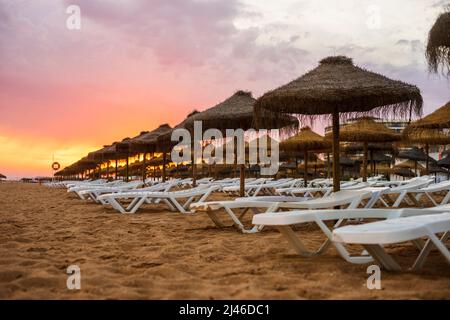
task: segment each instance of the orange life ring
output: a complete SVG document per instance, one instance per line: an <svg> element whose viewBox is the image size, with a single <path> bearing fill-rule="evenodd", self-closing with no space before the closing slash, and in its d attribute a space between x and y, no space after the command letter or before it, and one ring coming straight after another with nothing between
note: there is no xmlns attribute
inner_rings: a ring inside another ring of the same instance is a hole
<svg viewBox="0 0 450 320"><path fill-rule="evenodd" d="M52 168L55 172L56 171L60 169L60 164L57 162L53 162L52 164Z"/></svg>

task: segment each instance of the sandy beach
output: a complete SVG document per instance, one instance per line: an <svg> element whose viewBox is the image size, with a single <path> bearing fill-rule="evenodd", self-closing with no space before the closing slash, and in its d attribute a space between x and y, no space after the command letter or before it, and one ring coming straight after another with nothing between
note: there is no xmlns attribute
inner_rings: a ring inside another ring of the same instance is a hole
<svg viewBox="0 0 450 320"><path fill-rule="evenodd" d="M51 189L35 184L0 183L0 299L7 299L373 299L450 299L450 268L442 257L434 251L421 272L382 273L382 290L368 290L366 286L367 275L365 266L352 265L342 260L333 248L325 256L308 259L298 257L276 230L268 229L256 235L243 235L231 228L217 230L205 214L186 215L171 213L163 207L145 207L136 215L120 215L111 209L80 200L60 189ZM81 290L68 290L66 268L74 263L81 268ZM403 265L412 263L417 252L409 243L388 249L394 251ZM319 246L323 237L312 225L300 230L311 246Z"/></svg>

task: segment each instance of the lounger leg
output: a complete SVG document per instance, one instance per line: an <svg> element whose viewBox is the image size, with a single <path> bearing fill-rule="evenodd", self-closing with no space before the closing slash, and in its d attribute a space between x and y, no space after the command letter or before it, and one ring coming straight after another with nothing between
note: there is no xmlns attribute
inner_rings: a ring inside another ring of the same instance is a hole
<svg viewBox="0 0 450 320"><path fill-rule="evenodd" d="M386 270L391 271L401 271L401 267L398 264L391 256L387 254L383 247L382 247L378 245L364 245L364 247L371 256L383 266Z"/></svg>
<svg viewBox="0 0 450 320"><path fill-rule="evenodd" d="M440 243L437 246L438 248L450 264L450 256L449 252L444 243L446 242L450 235L450 232L446 232L440 240L435 236L433 235L436 239L432 240L430 236L430 238L426 243L424 247L413 265L411 269L415 271L416 271L422 268L427 258L433 247L436 243Z"/></svg>
<svg viewBox="0 0 450 320"><path fill-rule="evenodd" d="M438 205L431 195L427 192L425 192L425 194L428 198L433 204L434 206L438 206ZM448 202L448 198L446 203L442 203L440 204L446 204ZM444 202L445 198L444 197L443 202Z"/></svg>
<svg viewBox="0 0 450 320"><path fill-rule="evenodd" d="M238 229L241 230L242 233L254 233L258 232L258 227L260 226L254 226L252 229L248 230L245 227L240 220L239 220L231 209L227 207L224 207L225 210L231 218Z"/></svg>
<svg viewBox="0 0 450 320"><path fill-rule="evenodd" d="M310 253L304 245L302 241L297 237L295 233L290 226L279 226L277 227L281 234L286 237L289 242L293 246L297 253L299 255L303 257L310 257L314 255L315 254Z"/></svg>
<svg viewBox="0 0 450 320"><path fill-rule="evenodd" d="M448 203L450 199L450 191L449 189L446 195L442 201L441 204L442 205L448 204Z"/></svg>
<svg viewBox="0 0 450 320"><path fill-rule="evenodd" d="M128 212L133 214L137 212L137 211L146 201L146 197L139 198L137 198L138 200L132 207L130 203L129 207L127 209Z"/></svg>
<svg viewBox="0 0 450 320"><path fill-rule="evenodd" d="M108 198L108 201L111 206L115 209L119 211L121 213L127 213L125 209L116 199L111 197L112 198Z"/></svg>
<svg viewBox="0 0 450 320"><path fill-rule="evenodd" d="M407 193L407 197L412 201L415 207L423 207L423 205L417 201L415 197L410 193Z"/></svg>
<svg viewBox="0 0 450 320"><path fill-rule="evenodd" d="M402 191L399 195L395 202L394 201L393 207L397 207L401 204L405 197L407 193L407 191Z"/></svg>

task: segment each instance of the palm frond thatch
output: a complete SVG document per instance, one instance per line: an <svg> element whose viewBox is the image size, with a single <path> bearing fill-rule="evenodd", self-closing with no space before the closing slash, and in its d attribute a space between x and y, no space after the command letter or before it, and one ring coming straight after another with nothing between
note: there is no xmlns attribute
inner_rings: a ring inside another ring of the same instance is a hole
<svg viewBox="0 0 450 320"><path fill-rule="evenodd" d="M402 135L402 144L412 144L433 145L445 145L450 144L450 135L441 131L437 129L417 129L413 130L409 130L405 131Z"/></svg>
<svg viewBox="0 0 450 320"><path fill-rule="evenodd" d="M280 149L289 153L290 152L309 151L322 150L331 149L331 142L324 139L324 137L312 131L310 127L305 127L300 130L299 134L296 135L280 143Z"/></svg>
<svg viewBox="0 0 450 320"><path fill-rule="evenodd" d="M420 128L431 129L446 129L450 128L450 101L447 104L425 117L419 120L412 123L404 130L406 135L411 132Z"/></svg>
<svg viewBox="0 0 450 320"><path fill-rule="evenodd" d="M5 175L1 174L0 175L0 179L7 179L7 177Z"/></svg>
<svg viewBox="0 0 450 320"><path fill-rule="evenodd" d="M393 113L397 117L421 114L423 101L420 91L417 87L400 81L392 80L382 75L368 71L354 65L352 59L342 56L324 58L318 67L289 83L265 94L256 101L255 110L258 116L262 110L269 110L275 118L281 114L296 114L302 119L312 119L317 115L331 114L335 112L344 113L343 117L355 116L355 113L385 116Z"/></svg>
<svg viewBox="0 0 450 320"><path fill-rule="evenodd" d="M395 157L402 159L406 159L416 161L427 161L427 158L431 163L435 163L437 161L432 158L426 155L423 150L416 147L413 147L413 148L399 152L399 154Z"/></svg>
<svg viewBox="0 0 450 320"><path fill-rule="evenodd" d="M450 12L445 12L440 15L431 29L429 33L428 42L426 50L426 56L428 63L429 68L431 72L437 73L440 69L449 76L450 74Z"/></svg>
<svg viewBox="0 0 450 320"><path fill-rule="evenodd" d="M204 111L197 114L193 120L198 121L202 121L202 126L204 130L212 128L218 129L224 132L227 129L240 129L247 130L254 127L254 114L253 109L256 101L253 97L251 92L239 90L227 99L212 107ZM279 122L272 122L270 117L264 121L266 125L263 129L276 129L286 127L294 128L298 126L298 119L288 116L283 116ZM187 123L190 130L193 125L193 121Z"/></svg>
<svg viewBox="0 0 450 320"><path fill-rule="evenodd" d="M368 143L367 147L369 151L382 151L391 153L395 153L397 151L393 144L391 143ZM343 151L347 153L356 153L364 151L364 147L363 143L352 143L343 147Z"/></svg>
<svg viewBox="0 0 450 320"><path fill-rule="evenodd" d="M130 147L133 152L156 152L157 146L158 137L165 134L171 132L172 128L167 124L162 124L157 128L149 132L142 133L130 141Z"/></svg>
<svg viewBox="0 0 450 320"><path fill-rule="evenodd" d="M384 142L391 142L400 140L402 137L393 130L388 128L383 124L376 121L370 118L361 118L355 122L347 124L342 126L340 130L340 141L351 142L373 142L377 143ZM332 133L328 133L325 138L332 139Z"/></svg>

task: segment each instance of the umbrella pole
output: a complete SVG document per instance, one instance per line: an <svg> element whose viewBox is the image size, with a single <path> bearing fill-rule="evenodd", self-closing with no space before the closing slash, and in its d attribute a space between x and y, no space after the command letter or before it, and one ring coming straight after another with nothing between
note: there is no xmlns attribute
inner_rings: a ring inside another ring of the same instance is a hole
<svg viewBox="0 0 450 320"><path fill-rule="evenodd" d="M340 125L339 122L339 113L337 109L335 109L332 115L333 138L333 144L332 148L333 154L333 191L336 192L340 191L340 170L339 172L340 167L339 154L340 153L339 146Z"/></svg>
<svg viewBox="0 0 450 320"><path fill-rule="evenodd" d="M370 164L371 170L370 175L374 175L375 173L375 164L373 154L373 149L371 149L370 152Z"/></svg>
<svg viewBox="0 0 450 320"><path fill-rule="evenodd" d="M166 180L166 152L163 152L163 158L162 175L162 182L165 182Z"/></svg>
<svg viewBox="0 0 450 320"><path fill-rule="evenodd" d="M194 151L193 149L191 153L192 169L191 167L192 171L193 187L196 187L196 177L195 162L195 158Z"/></svg>
<svg viewBox="0 0 450 320"><path fill-rule="evenodd" d="M327 156L327 178L328 180L331 176L330 159L330 154L328 151Z"/></svg>
<svg viewBox="0 0 450 320"><path fill-rule="evenodd" d="M306 149L304 151L304 160L305 164L304 177L304 184L306 188L308 184L307 185L308 176L307 178L308 170L308 153Z"/></svg>
<svg viewBox="0 0 450 320"><path fill-rule="evenodd" d="M296 175L298 178L298 157L295 157L295 161L296 171Z"/></svg>
<svg viewBox="0 0 450 320"><path fill-rule="evenodd" d="M367 182L367 170L368 162L367 164L368 154L368 143L366 140L363 144L364 151L363 160L363 182Z"/></svg>
<svg viewBox="0 0 450 320"><path fill-rule="evenodd" d="M118 161L116 157L115 162L115 180L117 180L118 176Z"/></svg>
<svg viewBox="0 0 450 320"><path fill-rule="evenodd" d="M127 153L126 160L126 174L125 181L128 182L129 180L129 158Z"/></svg>
<svg viewBox="0 0 450 320"><path fill-rule="evenodd" d="M242 164L240 166L240 197L244 197L245 195L245 191L244 193L245 187L245 166L246 165Z"/></svg>
<svg viewBox="0 0 450 320"><path fill-rule="evenodd" d="M146 155L148 154L144 153L143 159L142 170L142 174L143 182L145 182L146 178Z"/></svg>
<svg viewBox="0 0 450 320"><path fill-rule="evenodd" d="M425 144L427 145L425 146L427 159L426 160L426 175L430 174L429 173L429 144Z"/></svg>
<svg viewBox="0 0 450 320"><path fill-rule="evenodd" d="M417 162L416 160L414 166L416 178L418 176L417 167Z"/></svg>

